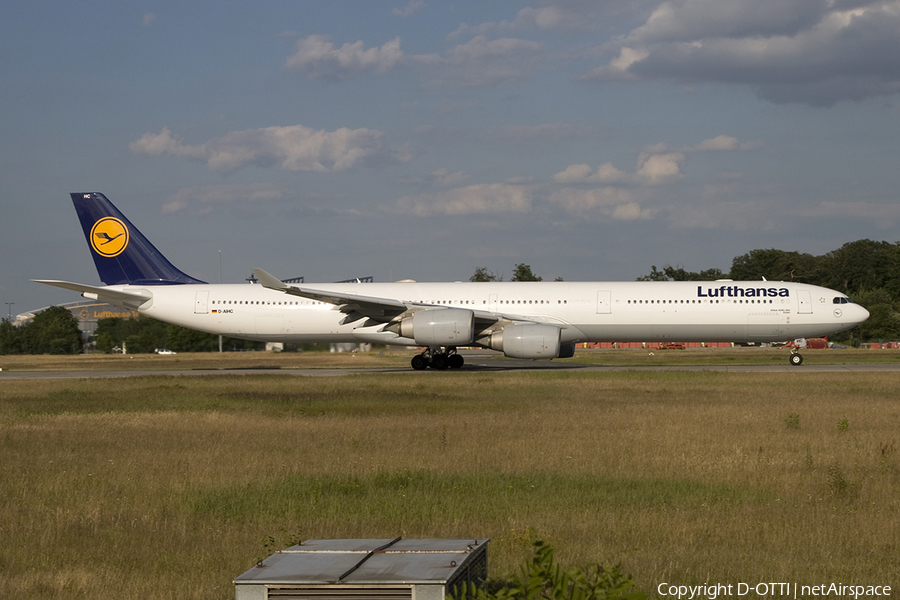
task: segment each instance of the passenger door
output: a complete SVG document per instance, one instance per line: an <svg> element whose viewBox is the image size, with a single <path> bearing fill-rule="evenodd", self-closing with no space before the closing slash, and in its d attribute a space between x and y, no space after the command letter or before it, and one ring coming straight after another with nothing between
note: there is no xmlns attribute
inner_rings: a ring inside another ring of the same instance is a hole
<svg viewBox="0 0 900 600"><path fill-rule="evenodd" d="M208 314L208 304L209 291L196 291L194 313L197 314Z"/></svg>
<svg viewBox="0 0 900 600"><path fill-rule="evenodd" d="M596 310L597 314L611 314L611 292L605 290L603 291L598 291L597 296L597 308Z"/></svg>
<svg viewBox="0 0 900 600"><path fill-rule="evenodd" d="M812 314L812 306L810 292L807 290L798 290L797 294L799 303L798 312L800 314Z"/></svg>

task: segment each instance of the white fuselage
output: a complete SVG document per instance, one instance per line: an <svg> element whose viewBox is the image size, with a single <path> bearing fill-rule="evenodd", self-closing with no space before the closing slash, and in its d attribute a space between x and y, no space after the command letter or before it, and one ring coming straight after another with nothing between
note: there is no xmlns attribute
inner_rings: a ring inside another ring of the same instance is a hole
<svg viewBox="0 0 900 600"><path fill-rule="evenodd" d="M545 282L305 284L318 290L391 299L435 308L448 307L500 314L516 320L533 320L561 325L561 342L626 341L777 341L826 335L852 327L868 318L868 312L838 292L813 285L779 282ZM294 296L252 284L167 285L163 286L113 286L109 289L147 290L153 298L139 307L141 314L186 327L227 336L268 341L305 342L379 342L413 346L413 341L383 330L384 324L361 318L351 322L335 305Z"/></svg>

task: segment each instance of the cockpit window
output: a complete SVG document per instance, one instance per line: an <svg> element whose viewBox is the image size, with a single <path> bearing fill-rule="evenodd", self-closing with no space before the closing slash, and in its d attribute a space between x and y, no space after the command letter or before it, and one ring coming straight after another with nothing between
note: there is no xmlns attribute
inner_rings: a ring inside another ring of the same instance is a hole
<svg viewBox="0 0 900 600"><path fill-rule="evenodd" d="M833 303L836 304L845 304L852 303L852 301L847 297L834 297L833 299Z"/></svg>

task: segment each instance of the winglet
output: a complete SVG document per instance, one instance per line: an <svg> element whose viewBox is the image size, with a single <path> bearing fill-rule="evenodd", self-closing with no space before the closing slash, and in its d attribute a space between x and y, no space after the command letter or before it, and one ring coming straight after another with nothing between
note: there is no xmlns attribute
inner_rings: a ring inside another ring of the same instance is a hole
<svg viewBox="0 0 900 600"><path fill-rule="evenodd" d="M290 286L289 286L277 278L261 268L255 268L252 270L254 276L259 282L265 288L283 292L288 290Z"/></svg>

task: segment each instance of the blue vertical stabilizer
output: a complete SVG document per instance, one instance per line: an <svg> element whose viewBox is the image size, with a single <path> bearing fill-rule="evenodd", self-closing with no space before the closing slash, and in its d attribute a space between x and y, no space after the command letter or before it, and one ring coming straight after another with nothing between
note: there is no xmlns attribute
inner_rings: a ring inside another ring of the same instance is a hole
<svg viewBox="0 0 900 600"><path fill-rule="evenodd" d="M147 285L200 284L205 283L186 274L174 267L114 205L102 193L70 193L101 281L107 285Z"/></svg>

